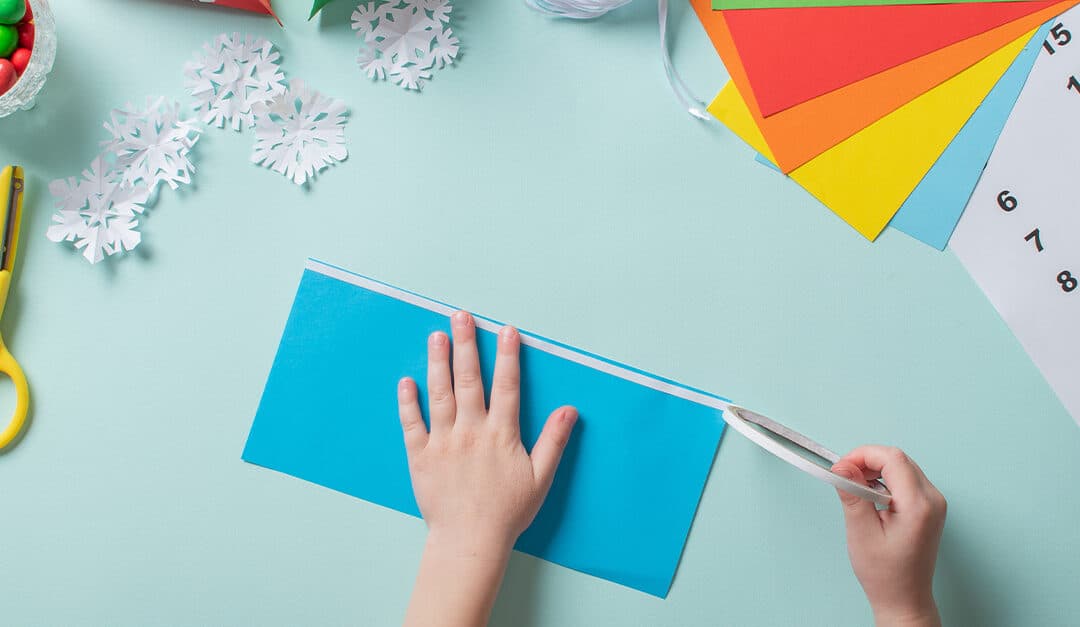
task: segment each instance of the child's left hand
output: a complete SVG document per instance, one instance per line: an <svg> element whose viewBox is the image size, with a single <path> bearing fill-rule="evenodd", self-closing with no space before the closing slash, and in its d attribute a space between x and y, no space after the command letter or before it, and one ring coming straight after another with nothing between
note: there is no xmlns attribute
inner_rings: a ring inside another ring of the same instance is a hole
<svg viewBox="0 0 1080 627"><path fill-rule="evenodd" d="M561 407L552 413L530 456L522 444L519 428L519 333L512 326L500 329L491 393L490 408L486 408L477 350L475 321L467 312L457 312L452 318L453 346L453 373L451 377L450 344L446 335L438 331L428 338L428 389L431 430L429 434L421 416L416 383L406 377L399 385L399 407L415 497L432 536L449 541L482 539L494 548L509 548L535 517L548 491L577 415L573 407Z"/></svg>
<svg viewBox="0 0 1080 627"><path fill-rule="evenodd" d="M450 342L445 333L437 332L428 337L428 392L431 429L429 433L422 418L416 383L406 377L398 385L399 410L414 493L429 533L415 589L406 618L406 625L438 626L483 625L486 621L510 553L519 535L529 526L544 501L578 415L574 407L562 407L552 412L530 455L521 442L519 422L520 383L519 360L520 336L516 329L507 326L500 330L489 407L485 407L485 397L477 351L475 322L470 314L461 311L452 316L453 363L451 376Z"/></svg>

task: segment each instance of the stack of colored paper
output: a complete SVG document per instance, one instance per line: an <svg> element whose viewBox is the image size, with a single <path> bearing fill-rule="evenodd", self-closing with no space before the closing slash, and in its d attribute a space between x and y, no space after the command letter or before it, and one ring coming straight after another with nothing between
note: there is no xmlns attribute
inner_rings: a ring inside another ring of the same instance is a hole
<svg viewBox="0 0 1080 627"><path fill-rule="evenodd" d="M1072 37L1055 18L1080 0L962 1L949 4L932 4L933 0L910 0L901 6L886 0L690 0L732 78L709 105L709 111L760 153L759 158L790 177L870 241L890 225L938 249L945 248L1039 52Z"/></svg>

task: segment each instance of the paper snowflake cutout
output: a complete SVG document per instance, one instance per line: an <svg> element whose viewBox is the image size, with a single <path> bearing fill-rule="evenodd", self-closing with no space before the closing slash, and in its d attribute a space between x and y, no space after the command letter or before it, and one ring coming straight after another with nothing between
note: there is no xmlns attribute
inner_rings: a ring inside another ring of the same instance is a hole
<svg viewBox="0 0 1080 627"><path fill-rule="evenodd" d="M185 85L195 100L194 109L199 112L204 123L221 128L227 123L236 131L255 126L255 108L269 103L285 90L284 75L278 65L280 57L268 40L247 35L243 37L237 32L230 35L220 34L211 42L204 43L200 56L184 65Z"/></svg>
<svg viewBox="0 0 1080 627"><path fill-rule="evenodd" d="M306 87L301 79L291 79L284 93L268 105L259 107L256 118L256 141L251 158L252 162L271 169L301 185L332 164L344 160L347 156L344 137L344 126L349 115L343 100L331 98Z"/></svg>
<svg viewBox="0 0 1080 627"><path fill-rule="evenodd" d="M352 15L352 27L362 42L358 63L369 78L391 80L406 89L420 90L425 82L432 77L431 71L454 63L459 53L460 42L447 25L452 8L450 0L374 0L359 5Z"/></svg>
<svg viewBox="0 0 1080 627"><path fill-rule="evenodd" d="M110 120L103 125L112 137L102 143L103 149L115 155L118 169L122 175L122 183L131 186L141 183L152 193L160 182L165 182L173 189L190 182L194 167L189 158L189 152L198 139L201 132L194 120L180 118L180 104L160 98L147 98L147 106L140 110L129 104L122 108L113 110Z"/></svg>
<svg viewBox="0 0 1080 627"><path fill-rule="evenodd" d="M73 241L75 248L81 250L83 257L93 264L124 250L131 251L141 242L141 234L135 229L139 225L134 215L142 213L151 193L144 181L131 186L124 184L121 172L108 166L103 156L98 156L82 174L82 179L71 178L55 180L49 184L50 193L56 200L56 210L46 236L54 242Z"/></svg>

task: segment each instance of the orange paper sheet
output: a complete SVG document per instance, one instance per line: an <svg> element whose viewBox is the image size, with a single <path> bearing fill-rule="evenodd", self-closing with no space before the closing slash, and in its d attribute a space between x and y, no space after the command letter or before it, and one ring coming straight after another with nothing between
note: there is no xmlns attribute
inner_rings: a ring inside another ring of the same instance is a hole
<svg viewBox="0 0 1080 627"><path fill-rule="evenodd" d="M1048 8L885 71L767 117L763 117L752 96L744 98L776 164L787 174L910 101L961 72L1018 37L1077 4L1080 0L1064 0ZM747 95L753 93L722 12L710 9L710 0L690 0L740 93Z"/></svg>
<svg viewBox="0 0 1080 627"><path fill-rule="evenodd" d="M767 116L988 31L1049 7L1062 0L1028 0L1019 2L978 2L934 4L894 4L873 6L803 7L723 11L723 17L735 43L761 112Z"/></svg>
<svg viewBox="0 0 1080 627"><path fill-rule="evenodd" d="M1038 30L1034 29L1013 42L850 137L792 172L790 177L869 240L875 239L938 159ZM769 149L733 82L729 82L710 106L710 111L716 111L717 102L725 102L724 123L759 152L768 155Z"/></svg>

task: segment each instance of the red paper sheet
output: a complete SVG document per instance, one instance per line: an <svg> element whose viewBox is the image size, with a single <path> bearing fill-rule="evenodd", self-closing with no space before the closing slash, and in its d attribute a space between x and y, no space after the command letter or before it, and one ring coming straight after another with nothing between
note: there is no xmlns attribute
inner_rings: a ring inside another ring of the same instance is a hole
<svg viewBox="0 0 1080 627"><path fill-rule="evenodd" d="M1051 6L1055 0L1018 2L976 2L961 4L869 6L727 10L723 12L753 90L753 96L763 116L770 115Z"/></svg>
<svg viewBox="0 0 1080 627"><path fill-rule="evenodd" d="M250 11L266 14L277 18L271 7L271 0L208 0L211 3L220 6ZM206 2L207 0L200 0Z"/></svg>

